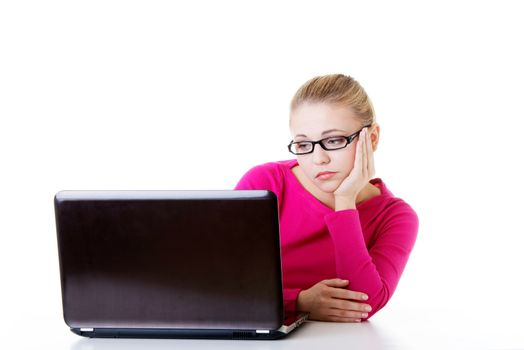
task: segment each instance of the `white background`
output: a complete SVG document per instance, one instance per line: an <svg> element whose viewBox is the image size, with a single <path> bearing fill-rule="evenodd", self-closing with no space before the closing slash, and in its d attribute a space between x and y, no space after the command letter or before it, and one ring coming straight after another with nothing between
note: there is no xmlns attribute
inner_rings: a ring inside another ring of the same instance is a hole
<svg viewBox="0 0 524 350"><path fill-rule="evenodd" d="M439 315L439 327L453 321L452 332L462 328L479 335L472 342L488 347L524 347L524 339L517 334L524 309L524 285L520 269L524 266L522 210L522 137L524 64L522 6L518 1L393 1L389 2L309 1L103 1L0 1L0 76L1 228L0 255L1 281L0 318L3 339L28 339L38 345L46 340L24 336L24 329L35 326L67 344L74 337L63 323L53 202L55 192L67 189L232 189L246 170L259 163L293 158L285 148L289 141L288 108L292 96L301 84L313 76L334 73L350 74L364 86L374 104L381 129L379 147L375 153L376 173L395 195L410 203L420 217L418 240L397 290L389 304L371 320L393 333L416 334L416 330L398 328L402 318L415 328L419 315ZM471 319L486 327L472 330Z"/></svg>

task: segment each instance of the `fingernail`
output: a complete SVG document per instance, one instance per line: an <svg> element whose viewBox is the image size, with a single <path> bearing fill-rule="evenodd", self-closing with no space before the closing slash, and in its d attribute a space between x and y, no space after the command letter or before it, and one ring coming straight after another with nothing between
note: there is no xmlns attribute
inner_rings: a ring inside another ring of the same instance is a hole
<svg viewBox="0 0 524 350"><path fill-rule="evenodd" d="M366 313L362 313L362 317L364 318L368 317L368 314Z"/></svg>
<svg viewBox="0 0 524 350"><path fill-rule="evenodd" d="M364 309L369 312L370 310L371 312L371 307L369 306L368 306Z"/></svg>
<svg viewBox="0 0 524 350"><path fill-rule="evenodd" d="M368 298L368 296L367 295L363 295L362 298L363 300L367 300Z"/></svg>

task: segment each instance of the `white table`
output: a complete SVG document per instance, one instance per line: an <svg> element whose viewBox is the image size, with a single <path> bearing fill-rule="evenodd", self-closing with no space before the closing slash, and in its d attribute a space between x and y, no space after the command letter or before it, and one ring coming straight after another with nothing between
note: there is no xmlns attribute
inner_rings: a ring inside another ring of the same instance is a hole
<svg viewBox="0 0 524 350"><path fill-rule="evenodd" d="M186 349L301 349L329 350L336 349L425 349L524 349L524 326L518 314L511 318L502 316L490 319L465 312L461 314L453 311L417 310L383 310L382 314L375 315L371 320L360 324L317 322L310 320L284 339L272 341L216 340L160 339L96 339L82 338L70 332L62 320L55 319L34 329L33 334L23 330L24 325L14 331L18 334L14 344L4 348L39 348L85 350Z"/></svg>

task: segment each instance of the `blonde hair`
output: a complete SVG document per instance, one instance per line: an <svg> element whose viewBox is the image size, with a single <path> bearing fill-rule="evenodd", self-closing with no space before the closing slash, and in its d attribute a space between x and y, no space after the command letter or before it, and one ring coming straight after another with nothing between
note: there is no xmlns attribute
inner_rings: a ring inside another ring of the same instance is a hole
<svg viewBox="0 0 524 350"><path fill-rule="evenodd" d="M301 104L307 102L317 103L324 102L350 107L357 116L363 127L375 123L375 114L373 106L367 94L360 84L353 77L340 74L327 75L314 77L301 86L295 94L291 102L290 109L292 113Z"/></svg>

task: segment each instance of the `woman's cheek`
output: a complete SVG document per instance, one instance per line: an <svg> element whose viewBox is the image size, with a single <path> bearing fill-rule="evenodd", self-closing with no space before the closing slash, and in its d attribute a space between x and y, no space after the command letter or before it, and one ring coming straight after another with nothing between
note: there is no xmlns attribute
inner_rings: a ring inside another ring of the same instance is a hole
<svg viewBox="0 0 524 350"><path fill-rule="evenodd" d="M337 168L341 169L341 173L343 176L343 178L348 177L351 172L353 168L355 163L353 158L355 154L351 154L339 162L340 166Z"/></svg>

